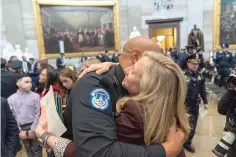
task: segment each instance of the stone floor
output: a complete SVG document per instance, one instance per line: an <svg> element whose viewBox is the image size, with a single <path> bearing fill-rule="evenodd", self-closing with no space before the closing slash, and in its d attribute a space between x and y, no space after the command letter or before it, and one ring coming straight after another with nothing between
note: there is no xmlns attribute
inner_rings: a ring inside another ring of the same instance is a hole
<svg viewBox="0 0 236 157"><path fill-rule="evenodd" d="M196 152L193 154L186 151L187 155L187 157L215 157L215 156L212 152L212 150L220 139L222 135L223 131L223 127L225 123L225 117L218 114L217 114L215 105L211 105L209 109L209 112L207 116L199 119L199 120L196 133L194 138L193 141L193 145L195 146Z"/></svg>
<svg viewBox="0 0 236 157"><path fill-rule="evenodd" d="M213 92L208 90L208 93L210 93L208 97L209 102L209 106L208 115L202 118L199 118L197 129L195 136L193 140L193 144L195 147L196 151L194 154L186 152L187 157L215 157L215 156L212 152L212 150L215 146L222 136L223 131L223 127L225 123L225 117L218 114L217 111L217 105L219 96L222 96L225 90L217 87L213 85L206 85L212 89L217 92ZM16 156L18 157L26 157L25 151L24 153L23 151ZM43 157L46 157L45 153Z"/></svg>

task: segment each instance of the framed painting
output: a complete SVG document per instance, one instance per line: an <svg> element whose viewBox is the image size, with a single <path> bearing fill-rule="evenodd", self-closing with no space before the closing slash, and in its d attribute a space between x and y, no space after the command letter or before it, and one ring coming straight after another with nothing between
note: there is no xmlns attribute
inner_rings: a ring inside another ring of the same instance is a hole
<svg viewBox="0 0 236 157"><path fill-rule="evenodd" d="M39 49L39 56L42 57L53 58L57 58L59 53L65 53L65 56L69 58L75 57L79 57L83 55L90 56L96 56L99 52L103 52L107 49L110 53L114 51L114 49L120 50L119 28L118 25L118 2L114 1L75 1L65 0L61 1L57 0L33 0L37 34L38 45Z"/></svg>
<svg viewBox="0 0 236 157"><path fill-rule="evenodd" d="M236 49L236 0L215 0L214 20L214 48L217 49L221 49L220 43L221 44L225 43L229 44L229 49Z"/></svg>

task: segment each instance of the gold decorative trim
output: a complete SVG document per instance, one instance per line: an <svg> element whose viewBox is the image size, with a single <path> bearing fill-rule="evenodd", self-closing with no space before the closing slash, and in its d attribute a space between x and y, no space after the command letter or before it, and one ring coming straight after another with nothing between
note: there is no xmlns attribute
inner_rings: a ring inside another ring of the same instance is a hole
<svg viewBox="0 0 236 157"><path fill-rule="evenodd" d="M33 5L35 18L36 28L37 38L39 53L39 58L45 57L51 59L56 58L60 55L58 54L46 54L45 51L43 36L43 32L42 25L40 10L40 6L44 5L48 5L48 6L52 5L59 6L57 5L66 6L111 6L113 7L114 21L114 31L115 45L115 49L117 49L120 53L121 48L120 47L120 43L119 24L119 12L118 1L77 1L65 0L61 1L57 0L33 0ZM66 58L82 57L82 53L80 52L75 52L77 53L65 53ZM83 53L87 56L95 56L100 52L85 52ZM114 54L114 52L109 50L109 54Z"/></svg>

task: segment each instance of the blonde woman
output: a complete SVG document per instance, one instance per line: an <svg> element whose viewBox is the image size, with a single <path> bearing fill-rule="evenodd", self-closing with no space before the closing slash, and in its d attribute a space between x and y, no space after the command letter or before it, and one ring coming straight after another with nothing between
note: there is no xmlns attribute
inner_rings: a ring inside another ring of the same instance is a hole
<svg viewBox="0 0 236 157"><path fill-rule="evenodd" d="M143 56L134 66L127 69L125 73L125 78L122 83L123 87L129 90L130 96L121 98L117 103L117 110L119 114L117 121L117 133L119 141L128 143L144 145L143 144L149 145L157 143L163 143L168 133L168 131L175 119L179 127L185 135L185 139L187 139L189 132L189 125L188 118L186 114L184 102L185 102L185 94L186 90L184 77L179 67L170 59L161 54L150 52L145 52ZM177 156L181 157L185 156L183 151Z"/></svg>

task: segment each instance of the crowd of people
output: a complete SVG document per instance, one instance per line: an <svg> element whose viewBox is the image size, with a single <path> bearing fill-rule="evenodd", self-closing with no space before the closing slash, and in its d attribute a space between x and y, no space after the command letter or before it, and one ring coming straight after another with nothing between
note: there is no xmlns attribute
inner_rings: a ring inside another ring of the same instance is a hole
<svg viewBox="0 0 236 157"><path fill-rule="evenodd" d="M98 54L95 58L81 57L81 72L79 76L75 69L67 68L65 62L64 53L56 61L57 69L50 65L46 58L37 61L32 58L27 61L25 55L20 62L17 57L12 56L9 62L1 57L1 96L2 110L2 139L1 144L2 156L13 157L21 148L21 140L28 157L42 157L42 147L46 149L47 157L70 157L115 156L144 157L150 156L171 157L185 157L184 147L187 151L194 153L195 149L192 144L197 125L200 101L203 100L204 108L208 108L204 78L199 70L204 57L188 45L186 53L179 54L174 47L170 54L163 55L159 46L153 41L145 37L139 36L127 41L120 56L117 49L111 58L107 52ZM40 104L40 99L47 94L51 86L53 90L57 113L67 130L61 137L57 137L48 131L47 113L44 104Z"/></svg>
<svg viewBox="0 0 236 157"><path fill-rule="evenodd" d="M112 27L112 25L107 25L104 29L98 28L82 28L80 27L77 32L68 31L68 29L64 28L57 28L53 25L49 28L44 28L44 39L46 44L45 47L47 51L47 52L56 53L60 51L59 41L63 41L64 42L64 46L65 52L79 52L80 48L87 47L87 48L91 47L95 47L102 46L106 48L107 47L114 47L114 31Z"/></svg>

